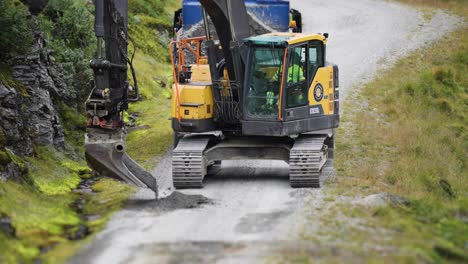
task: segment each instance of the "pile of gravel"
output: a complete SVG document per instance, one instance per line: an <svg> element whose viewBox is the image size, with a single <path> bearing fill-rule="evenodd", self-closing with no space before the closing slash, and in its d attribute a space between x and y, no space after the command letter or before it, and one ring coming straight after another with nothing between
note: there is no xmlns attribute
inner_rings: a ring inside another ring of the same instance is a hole
<svg viewBox="0 0 468 264"><path fill-rule="evenodd" d="M164 211L170 211L180 209L191 209L198 208L206 204L213 204L212 200L202 195L194 195L184 194L180 192L176 191L170 195L164 198L160 199L140 201L135 201L130 204L131 209L141 210L141 209L153 211L157 210Z"/></svg>

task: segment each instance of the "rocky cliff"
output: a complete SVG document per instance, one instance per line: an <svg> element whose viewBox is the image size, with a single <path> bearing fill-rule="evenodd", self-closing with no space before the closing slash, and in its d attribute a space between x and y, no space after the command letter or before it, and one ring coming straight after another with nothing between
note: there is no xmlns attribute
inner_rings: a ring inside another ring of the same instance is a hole
<svg viewBox="0 0 468 264"><path fill-rule="evenodd" d="M64 130L58 113L61 103L76 108L77 104L77 96L73 88L68 86L63 75L63 70L60 64L56 63L51 51L47 49L47 45L40 31L36 30L34 34L34 43L30 50L27 54L15 57L9 70L8 78L0 79L0 132L1 142L0 179L4 181L10 178L20 179L23 169L17 158L33 155L33 146L53 146L57 148L64 148Z"/></svg>

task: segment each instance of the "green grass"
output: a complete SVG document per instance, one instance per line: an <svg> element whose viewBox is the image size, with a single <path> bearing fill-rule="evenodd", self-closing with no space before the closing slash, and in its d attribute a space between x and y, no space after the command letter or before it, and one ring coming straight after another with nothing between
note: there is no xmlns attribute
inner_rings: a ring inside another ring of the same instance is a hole
<svg viewBox="0 0 468 264"><path fill-rule="evenodd" d="M74 155L80 157L80 159L84 159L84 146L83 141L87 120L86 116L82 113L79 113L77 110L70 107L63 103L60 103L58 107L59 107L58 112L60 119L65 121L62 125L64 130L65 142L65 146L68 151L74 153Z"/></svg>
<svg viewBox="0 0 468 264"><path fill-rule="evenodd" d="M83 175L89 174L91 171L85 163L84 160L75 161L67 158L65 154L52 148L42 147L36 147L34 157L28 159L31 165L31 168L28 176L32 181L34 186L36 186L40 192L50 195L65 194L69 193L74 189L76 189L81 180L80 176Z"/></svg>
<svg viewBox="0 0 468 264"><path fill-rule="evenodd" d="M163 79L167 79L170 74L170 65L157 62L153 59L139 54L136 58L135 66L138 70L139 79L143 100L137 103L131 104L129 111L135 113L140 113L135 125L142 128L130 132L127 140L129 155L146 168L151 169L156 163L155 159L167 150L172 141L172 130L170 120L170 88L168 84L163 88L158 80Z"/></svg>
<svg viewBox="0 0 468 264"><path fill-rule="evenodd" d="M396 1L418 8L422 8L426 10L430 9L434 10L436 8L449 11L460 16L466 17L468 13L468 5L466 4L466 0L396 0Z"/></svg>
<svg viewBox="0 0 468 264"><path fill-rule="evenodd" d="M4 183L0 182L0 214L7 214L11 219L16 232L16 237L8 237L0 231L0 263L28 263L39 259L46 263L62 263L71 256L82 246L90 241L93 235L83 240L69 240L68 237L77 229L78 225L86 225L93 234L102 229L111 216L125 204L134 189L129 185L110 179L105 178L99 180L92 188L98 194L82 196L84 203L83 214L100 216L95 220L85 222L72 206L80 195L69 192L63 192L63 187L59 187L59 194L51 187L58 187L57 182L47 185L41 182L41 188L54 194L48 194L28 184L11 181ZM61 174L62 180L71 180L72 176L65 174ZM41 249L50 248L47 252L41 253ZM54 163L46 163L51 167Z"/></svg>
<svg viewBox="0 0 468 264"><path fill-rule="evenodd" d="M40 248L45 248L56 243L61 243L66 242L65 233L68 226L78 225L81 221L77 213L72 210L70 206L74 199L72 195L59 195L49 196L26 184L21 184L11 181L5 183L0 183L0 187L3 193L0 197L0 212L10 216L14 227L16 230L16 237L12 238L8 238L2 233L0 233L0 245L2 249L6 248L9 250L1 250L0 259L6 263L30 262L40 256Z"/></svg>
<svg viewBox="0 0 468 264"><path fill-rule="evenodd" d="M12 78L11 73L11 69L8 65L1 63L0 64L0 79L3 85L8 88L10 89L14 89L18 92L24 97L29 97L29 95L27 91L25 86L20 82Z"/></svg>
<svg viewBox="0 0 468 264"><path fill-rule="evenodd" d="M468 214L468 172L467 168L468 144L468 27L464 27L425 48L412 53L409 57L399 60L393 68L380 73L376 79L365 85L361 92L350 97L344 106L346 110L337 135L335 162L339 177L331 184L333 193L351 196L363 196L373 193L388 192L407 197L412 203L408 206L392 206L372 209L356 205L347 204L337 210L346 217L330 214L327 219L338 219L335 223L323 229L325 233L337 226L343 226L343 230L331 237L340 237L341 246L346 247L356 255L363 255L367 260L369 252L373 254L387 253L382 259L392 262L467 262L468 225L466 221ZM468 14L466 1L434 1L436 6L454 10L466 18ZM380 250L369 248L362 245L380 246ZM346 224L355 220L364 221L355 225ZM422 1L407 1L416 5Z"/></svg>
<svg viewBox="0 0 468 264"><path fill-rule="evenodd" d="M70 155L48 147L35 147L35 152L33 157L23 159L6 149L0 153L6 153L5 159L13 162L23 169L24 181L18 182L11 180L5 183L0 181L0 215L5 214L11 218L12 224L16 231L15 237L8 237L0 231L0 263L6 263L31 262L35 260L41 260L47 263L63 262L72 255L84 244L90 240L92 236L82 240L71 241L68 237L76 231L79 225L85 225L94 233L102 229L111 216L124 205L134 190L132 186L110 179L104 178L97 181L92 188L97 194L93 195L85 194L81 196L72 192L84 178L89 178L91 172L82 159L71 159ZM97 220L85 221L73 205L79 198L84 200L83 215L98 215ZM49 250L41 253L41 249Z"/></svg>
<svg viewBox="0 0 468 264"><path fill-rule="evenodd" d="M130 2L133 13L140 21L130 20L129 31L138 48L136 53L134 65L137 72L142 101L130 105L129 112L139 114L135 125L139 128L130 132L127 139L128 151L129 155L148 170L152 169L162 154L167 151L172 142L172 131L170 119L172 74L170 65L168 48L172 27L172 13L181 6L181 1L143 1L135 0ZM170 33L163 38L161 32ZM158 16L154 15L155 10L159 10Z"/></svg>
<svg viewBox="0 0 468 264"><path fill-rule="evenodd" d="M397 193L408 194L418 198L450 199L456 196L465 195L468 186L466 157L468 147L467 116L468 69L467 64L468 44L467 29L465 28L447 36L445 40L426 49L417 52L405 59L399 61L392 70L386 72L365 87L360 97L356 98L345 107L351 110L353 104L357 110L347 115L339 132L343 141L338 141L337 164L338 170L346 176L352 177L365 176L356 178L359 182L365 181L366 185L390 188ZM368 100L368 106L364 109L357 103ZM451 186L452 191L447 191L446 182ZM363 157L363 159L356 159L352 157ZM348 137L350 132L354 137Z"/></svg>

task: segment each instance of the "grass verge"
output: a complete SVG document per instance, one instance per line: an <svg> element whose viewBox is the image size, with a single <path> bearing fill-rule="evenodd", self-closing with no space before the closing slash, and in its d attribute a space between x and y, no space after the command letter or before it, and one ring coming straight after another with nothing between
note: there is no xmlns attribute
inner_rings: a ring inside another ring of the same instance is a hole
<svg viewBox="0 0 468 264"><path fill-rule="evenodd" d="M61 263L73 255L77 249L90 240L93 236L75 238L79 229L85 228L87 234L100 230L115 211L121 208L126 202L134 189L126 184L109 179L99 179L91 188L97 193L93 194L88 193L80 194L73 192L83 178L89 178L89 168L80 162L68 158L63 154L54 150L45 148L36 148L36 156L21 162L30 163L26 181L21 183L11 180L7 182L0 182L0 214L9 216L16 233L12 237L0 231L0 263L28 263L40 260L44 263ZM82 202L82 210L76 207L77 200ZM97 216L89 220L87 216Z"/></svg>
<svg viewBox="0 0 468 264"><path fill-rule="evenodd" d="M134 16L130 23L129 32L135 36L134 41L138 48L135 59L135 63L142 101L130 105L129 112L132 116L137 116L134 129L130 131L127 141L129 155L146 169L151 170L157 162L160 155L167 151L172 142L172 131L170 117L172 75L168 49L172 27L171 21L173 12L182 5L180 0L151 1L147 2L135 0L130 3ZM158 15L155 16L154 10L158 10Z"/></svg>
<svg viewBox="0 0 468 264"><path fill-rule="evenodd" d="M399 60L394 67L380 74L376 79L365 85L361 92L345 102L343 121L337 135L335 167L339 175L331 191L344 197L353 197L382 192L388 192L409 198L409 205L395 205L373 208L350 202L337 205L322 216L324 222L333 219L323 230L332 242L352 252L354 256L362 256L370 261L377 254L379 261L386 260L390 262L455 262L466 263L468 259L467 248L468 240L468 174L466 158L468 154L468 95L468 27L465 26L431 45L415 52L406 58ZM422 3L444 8L468 18L466 1L405 1L417 6Z"/></svg>
<svg viewBox="0 0 468 264"><path fill-rule="evenodd" d="M168 82L171 71L170 65L165 62L157 62L154 58L139 54L136 57L135 68L138 69L138 74L143 100L130 105L129 112L138 116L135 123L136 129L130 132L127 139L128 153L132 158L148 170L149 170L157 163L156 158L165 152L172 143L172 132L171 123L169 119L170 115L171 99L170 101L171 91Z"/></svg>

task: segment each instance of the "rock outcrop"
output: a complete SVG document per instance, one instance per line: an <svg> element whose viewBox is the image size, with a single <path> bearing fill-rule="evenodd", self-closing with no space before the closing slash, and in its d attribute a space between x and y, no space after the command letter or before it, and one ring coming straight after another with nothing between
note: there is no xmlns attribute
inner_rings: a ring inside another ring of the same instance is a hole
<svg viewBox="0 0 468 264"><path fill-rule="evenodd" d="M59 120L58 114L54 106L52 99L52 94L58 95L61 87L57 87L54 81L50 75L45 60L41 58L40 54L36 54L20 58L18 58L17 63L13 68L13 77L24 84L23 105L27 106L21 111L26 119L24 125L28 127L30 139L35 144L47 146L54 145L58 147L63 147L64 139L62 127Z"/></svg>
<svg viewBox="0 0 468 264"><path fill-rule="evenodd" d="M382 207L390 205L395 206L406 206L410 205L411 202L407 198L393 194L388 193L384 192L384 193L373 194L365 197L364 198L357 201L356 203L362 205L369 207Z"/></svg>
<svg viewBox="0 0 468 264"><path fill-rule="evenodd" d="M22 157L32 155L34 145L43 146L52 146L59 148L64 148L64 132L58 112L62 103L72 107L76 107L76 92L65 83L62 66L55 63L50 51L48 51L40 32L35 32L35 42L30 53L26 55L18 56L11 68L11 76L17 81L15 85L7 85L0 80L0 135L3 139L0 146L5 154L0 169L0 180L21 177L21 169L10 156L14 155Z"/></svg>

